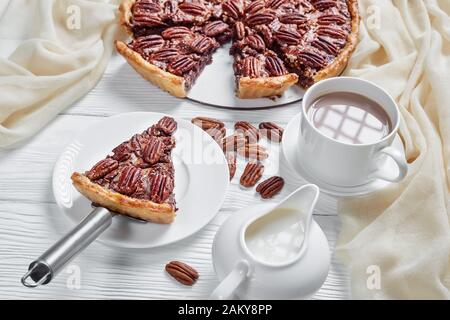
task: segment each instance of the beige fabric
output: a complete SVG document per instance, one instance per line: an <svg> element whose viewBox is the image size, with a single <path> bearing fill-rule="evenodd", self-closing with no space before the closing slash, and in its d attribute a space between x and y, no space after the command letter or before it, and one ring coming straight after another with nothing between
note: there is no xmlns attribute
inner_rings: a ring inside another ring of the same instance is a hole
<svg viewBox="0 0 450 320"><path fill-rule="evenodd" d="M409 164L409 174L403 182L364 198L339 201L339 209L342 226L337 253L350 268L353 298L370 299L450 299L449 280L450 229L449 225L450 137L450 0L360 0L360 11L363 17L360 44L350 63L347 74L371 80L383 87L397 99L404 120L401 129Z"/></svg>
<svg viewBox="0 0 450 320"><path fill-rule="evenodd" d="M65 108L92 89L101 77L111 55L116 27L116 16L117 4L108 1L68 0L1 0L0 5L0 147L6 147L34 134Z"/></svg>

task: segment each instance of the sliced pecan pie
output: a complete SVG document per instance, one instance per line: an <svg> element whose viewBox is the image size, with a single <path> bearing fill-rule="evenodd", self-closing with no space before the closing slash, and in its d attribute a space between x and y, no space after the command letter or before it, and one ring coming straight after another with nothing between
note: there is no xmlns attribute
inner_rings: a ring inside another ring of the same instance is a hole
<svg viewBox="0 0 450 320"><path fill-rule="evenodd" d="M72 181L77 190L93 202L112 211L149 221L167 224L173 222L175 215L176 207L175 198L173 193L174 185L174 168L171 157L171 152L175 145L173 134L178 126L173 118L163 117L160 121L143 132L135 135L112 150L112 152L83 174L76 172L72 174Z"/></svg>
<svg viewBox="0 0 450 320"><path fill-rule="evenodd" d="M278 96L295 83L307 87L320 80L340 74L345 67L351 54L356 46L359 20L357 0L157 0L125 0L121 6L121 22L134 39L128 44L116 42L117 49L139 73L149 80L177 97L185 97L187 92L206 65L212 61L212 55L216 49L231 38L233 42L230 53L234 58L234 68L236 79L236 95L241 98L254 98Z"/></svg>

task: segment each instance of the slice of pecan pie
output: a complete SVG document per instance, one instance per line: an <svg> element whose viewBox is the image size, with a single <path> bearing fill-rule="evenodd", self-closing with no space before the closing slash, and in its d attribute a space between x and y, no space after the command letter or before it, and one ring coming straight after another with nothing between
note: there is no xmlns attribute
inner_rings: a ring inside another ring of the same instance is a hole
<svg viewBox="0 0 450 320"><path fill-rule="evenodd" d="M307 87L322 79L338 75L343 71L357 43L359 17L356 0L155 0L125 0L121 6L121 22L134 39L128 44L117 42L116 46L118 50L139 73L152 82L177 97L185 97L187 92L206 65L212 61L212 55L219 46L232 38L233 43L230 53L234 58L234 68L236 79L236 95L241 98L277 97L295 83Z"/></svg>
<svg viewBox="0 0 450 320"><path fill-rule="evenodd" d="M112 153L83 174L76 172L72 174L72 181L77 190L95 204L106 208L112 211L148 221L167 224L173 222L175 215L176 207L175 198L173 193L174 185L174 168L171 156L171 152L175 145L173 134L178 126L173 118L163 117L160 121L143 132L135 135L129 140L124 142L112 150Z"/></svg>

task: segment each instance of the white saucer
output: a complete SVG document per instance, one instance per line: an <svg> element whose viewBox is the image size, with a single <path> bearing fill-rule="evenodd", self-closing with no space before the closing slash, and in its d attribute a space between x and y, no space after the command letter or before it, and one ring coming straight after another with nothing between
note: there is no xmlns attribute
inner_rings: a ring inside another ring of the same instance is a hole
<svg viewBox="0 0 450 320"><path fill-rule="evenodd" d="M177 118L178 128L174 135L177 143L173 153L173 158L175 170L175 195L178 209L175 221L169 225L147 223L121 216L114 217L112 224L98 239L104 243L120 247L145 248L162 246L185 238L195 233L207 224L216 214L220 208L224 199L229 182L229 171L223 152L216 142L199 128L187 121ZM146 112L137 112L122 114L106 118L83 130L64 151L55 165L53 176L53 190L56 201L63 211L73 223L77 223L87 215L92 210L90 201L84 197L73 187L70 177L74 171L83 172L89 169L98 161L105 157L114 147L157 122L165 114Z"/></svg>
<svg viewBox="0 0 450 320"><path fill-rule="evenodd" d="M362 196L376 191L388 186L391 182L377 179L363 185L349 187L332 185L325 182L314 177L306 170L302 167L299 160L302 152L297 148L299 135L301 114L299 112L288 124L283 134L282 146L283 154L291 169L304 179L310 183L316 184L322 192L334 196L343 197ZM396 176L398 169L395 163L392 159L388 158L381 169L386 171ZM403 145L399 136L397 135L392 145L396 149L404 156L405 154Z"/></svg>
<svg viewBox="0 0 450 320"><path fill-rule="evenodd" d="M213 62L205 68L188 93L187 97L191 100L205 104L222 107L237 108L261 108L278 106L295 102L301 100L304 94L304 90L295 85L290 87L280 98L272 99L265 98L259 99L240 99L235 96L235 79L233 69L233 57L229 54L230 44L227 44L217 50L213 56Z"/></svg>

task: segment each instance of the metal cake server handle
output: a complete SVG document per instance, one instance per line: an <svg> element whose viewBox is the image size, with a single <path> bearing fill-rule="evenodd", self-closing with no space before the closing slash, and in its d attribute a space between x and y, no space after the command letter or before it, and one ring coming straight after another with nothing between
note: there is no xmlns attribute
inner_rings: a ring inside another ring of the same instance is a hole
<svg viewBox="0 0 450 320"><path fill-rule="evenodd" d="M112 219L116 214L102 207L96 207L91 213L84 218L81 222L62 238L29 265L28 271L21 279L22 284L27 287L36 287L44 284L48 284L68 262L72 260L75 256L85 248L112 224Z"/></svg>

